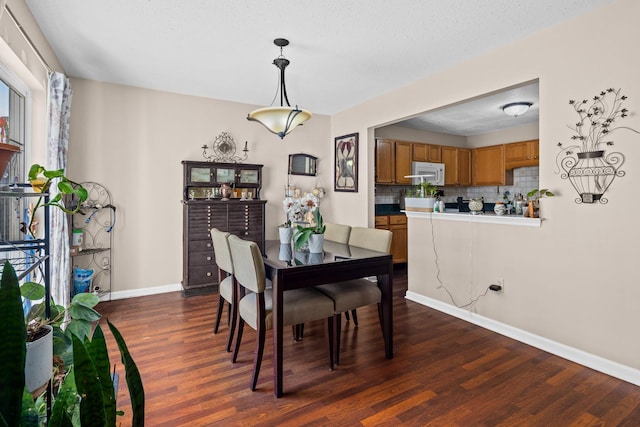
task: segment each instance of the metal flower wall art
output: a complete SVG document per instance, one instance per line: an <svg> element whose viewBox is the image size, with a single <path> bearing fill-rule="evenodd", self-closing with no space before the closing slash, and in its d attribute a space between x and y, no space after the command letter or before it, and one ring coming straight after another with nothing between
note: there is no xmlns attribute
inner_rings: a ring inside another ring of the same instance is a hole
<svg viewBox="0 0 640 427"><path fill-rule="evenodd" d="M622 129L629 130L636 133L640 133L632 128L620 125L621 120L628 117L629 111L621 105L628 98L618 89L609 88L601 92L590 100L585 99L581 101L568 101L580 118L574 125L567 126L575 133L571 136L572 145L566 147L561 141L557 144L560 150L556 158L559 173L562 168L561 178L569 180L579 196L575 201L579 204L598 202L602 204L608 203L607 199L603 196L616 177L621 177L626 174L621 168L625 160L623 153L607 150L615 143L610 139L613 132Z"/></svg>

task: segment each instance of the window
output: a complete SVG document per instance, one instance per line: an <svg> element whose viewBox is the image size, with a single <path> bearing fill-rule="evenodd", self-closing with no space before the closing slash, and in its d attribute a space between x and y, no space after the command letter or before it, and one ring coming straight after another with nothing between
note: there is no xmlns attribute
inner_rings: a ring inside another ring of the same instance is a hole
<svg viewBox="0 0 640 427"><path fill-rule="evenodd" d="M0 78L0 143L19 146L21 151L13 156L3 175L0 179L0 188L5 190L8 185L18 182L23 184L27 179L27 173L25 165L26 133L25 96L16 89L4 79ZM11 241L23 240L25 236L20 230L20 222L26 222L29 207L26 199L7 198L3 196L0 200L0 239Z"/></svg>
<svg viewBox="0 0 640 427"><path fill-rule="evenodd" d="M25 138L25 97L4 81L0 79L0 142L20 147L21 152L14 155L7 169L4 174L0 179L0 184L12 184L16 182L26 182L26 174L24 162Z"/></svg>

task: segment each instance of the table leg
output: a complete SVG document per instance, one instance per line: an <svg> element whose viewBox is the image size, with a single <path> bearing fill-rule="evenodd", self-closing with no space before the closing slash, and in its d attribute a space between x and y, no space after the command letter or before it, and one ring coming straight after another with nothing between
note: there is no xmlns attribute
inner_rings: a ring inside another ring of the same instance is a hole
<svg viewBox="0 0 640 427"><path fill-rule="evenodd" d="M383 325L382 323L385 348L385 355L387 359L393 359L393 320L392 311L393 303L392 280L392 263L391 265L391 272L383 275L379 276L378 281L381 291L381 304Z"/></svg>
<svg viewBox="0 0 640 427"><path fill-rule="evenodd" d="M281 277L275 276L272 279L272 293L273 337L274 342L273 355L274 381L274 395L279 398L283 393L283 292L281 284Z"/></svg>

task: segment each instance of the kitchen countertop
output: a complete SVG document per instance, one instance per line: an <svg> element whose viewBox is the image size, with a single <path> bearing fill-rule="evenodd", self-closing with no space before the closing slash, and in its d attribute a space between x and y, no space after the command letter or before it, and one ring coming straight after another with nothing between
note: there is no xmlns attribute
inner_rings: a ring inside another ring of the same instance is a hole
<svg viewBox="0 0 640 427"><path fill-rule="evenodd" d="M403 211L408 218L418 218L434 220L441 220L467 222L495 224L511 225L520 226L537 227L541 227L541 218L530 218L519 215L497 215L493 213L486 212L478 215L473 215L467 212L449 212L441 213L410 211Z"/></svg>
<svg viewBox="0 0 640 427"><path fill-rule="evenodd" d="M398 215L404 215L404 212L400 208L400 204L375 204L375 216Z"/></svg>

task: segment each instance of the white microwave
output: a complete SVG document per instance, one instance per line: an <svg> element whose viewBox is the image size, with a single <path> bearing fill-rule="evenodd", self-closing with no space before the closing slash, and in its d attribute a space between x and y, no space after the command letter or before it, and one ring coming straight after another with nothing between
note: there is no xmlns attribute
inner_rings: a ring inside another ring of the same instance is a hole
<svg viewBox="0 0 640 427"><path fill-rule="evenodd" d="M445 185L445 165L442 163L416 162L412 162L412 184L416 185L421 183L421 181L429 181L432 185L441 186Z"/></svg>

